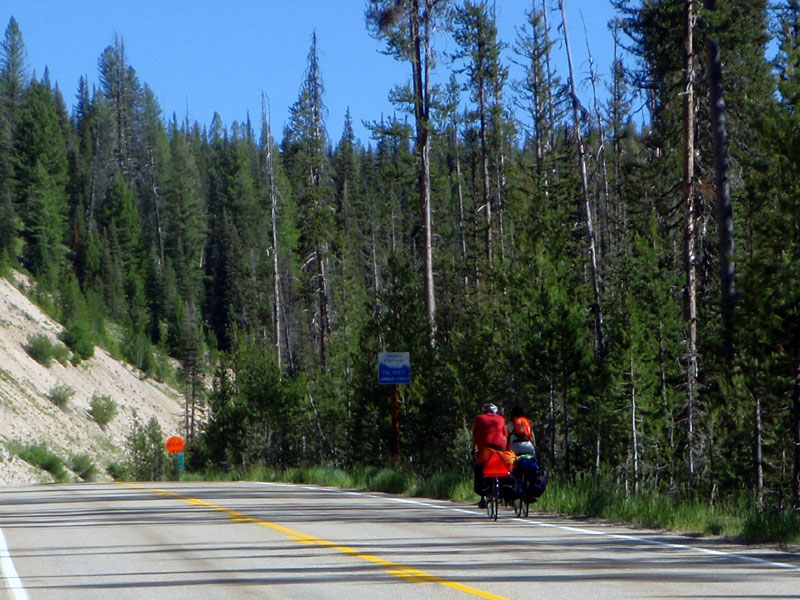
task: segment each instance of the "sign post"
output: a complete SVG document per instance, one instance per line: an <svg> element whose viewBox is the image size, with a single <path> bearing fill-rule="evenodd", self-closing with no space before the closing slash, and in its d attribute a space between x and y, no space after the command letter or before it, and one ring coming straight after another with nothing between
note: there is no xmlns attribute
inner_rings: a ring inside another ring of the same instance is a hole
<svg viewBox="0 0 800 600"><path fill-rule="evenodd" d="M173 436L168 438L165 444L167 452L176 456L176 479L179 479L181 473L184 469L184 454L185 442L180 436Z"/></svg>
<svg viewBox="0 0 800 600"><path fill-rule="evenodd" d="M379 353L378 368L379 385L392 385L391 418L392 425L390 442L392 462L396 463L399 457L399 395L398 384L410 384L410 354L406 352L385 352Z"/></svg>
<svg viewBox="0 0 800 600"><path fill-rule="evenodd" d="M399 395L398 384L392 384L391 418L392 425L390 443L392 464L395 465L399 458Z"/></svg>

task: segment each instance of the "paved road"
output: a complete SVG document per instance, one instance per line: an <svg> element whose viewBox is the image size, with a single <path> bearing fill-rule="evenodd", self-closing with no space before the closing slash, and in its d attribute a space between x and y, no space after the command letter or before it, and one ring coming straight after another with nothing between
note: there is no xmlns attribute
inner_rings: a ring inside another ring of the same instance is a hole
<svg viewBox="0 0 800 600"><path fill-rule="evenodd" d="M251 483L87 484L0 489L0 595L12 600L187 599L279 598L284 599L501 599L800 598L800 556L709 541L533 514L530 519L515 519L507 508L494 523L474 506L312 487Z"/></svg>

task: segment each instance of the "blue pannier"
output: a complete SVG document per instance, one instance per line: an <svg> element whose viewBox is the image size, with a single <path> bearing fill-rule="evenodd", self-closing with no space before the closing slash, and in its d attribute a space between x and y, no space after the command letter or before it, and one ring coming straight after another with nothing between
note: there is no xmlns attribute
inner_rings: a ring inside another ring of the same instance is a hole
<svg viewBox="0 0 800 600"><path fill-rule="evenodd" d="M538 498L544 493L547 483L547 472L541 467L535 458L528 456L523 456L516 461L514 469L514 474L519 483L521 495L528 498Z"/></svg>

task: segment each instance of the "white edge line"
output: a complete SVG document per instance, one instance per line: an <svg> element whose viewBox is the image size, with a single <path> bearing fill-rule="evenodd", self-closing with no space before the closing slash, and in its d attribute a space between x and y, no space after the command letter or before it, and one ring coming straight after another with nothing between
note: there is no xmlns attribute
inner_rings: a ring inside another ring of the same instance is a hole
<svg viewBox="0 0 800 600"><path fill-rule="evenodd" d="M686 550L709 555L732 558L745 562L765 565L781 569L800 571L800 567L792 564L776 562L760 558L688 545L672 543L620 534L613 534L569 526L556 525L533 520L518 518L513 518L515 521L544 528L553 528L574 533L607 537L651 545L661 546L681 550ZM323 486L312 487L295 484L264 482L253 482L263 485L272 485L288 487L302 487L306 489L312 489L341 492L347 495L358 496L381 499L393 502L410 504L468 514L476 514L477 511L438 504L434 504L401 497L388 497L373 494Z"/></svg>
<svg viewBox="0 0 800 600"><path fill-rule="evenodd" d="M15 600L28 600L28 596L17 573L7 546L5 538L1 528L0 531L0 570Z"/></svg>

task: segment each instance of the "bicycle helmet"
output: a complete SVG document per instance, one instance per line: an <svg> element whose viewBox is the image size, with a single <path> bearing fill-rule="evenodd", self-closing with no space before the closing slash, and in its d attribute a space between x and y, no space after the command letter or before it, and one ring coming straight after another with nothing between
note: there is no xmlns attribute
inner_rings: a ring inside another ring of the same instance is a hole
<svg viewBox="0 0 800 600"><path fill-rule="evenodd" d="M496 414L498 411L497 406L492 403L485 403L483 407L483 412L486 413L492 413Z"/></svg>

